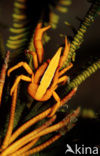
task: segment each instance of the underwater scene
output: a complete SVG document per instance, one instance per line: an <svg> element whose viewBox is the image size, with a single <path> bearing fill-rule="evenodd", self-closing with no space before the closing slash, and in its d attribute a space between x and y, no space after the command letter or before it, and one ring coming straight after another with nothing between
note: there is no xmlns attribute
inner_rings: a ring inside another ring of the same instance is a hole
<svg viewBox="0 0 100 156"><path fill-rule="evenodd" d="M0 0L0 156L56 156L63 155L61 156L88 155L100 155L100 0L31 0Z"/></svg>

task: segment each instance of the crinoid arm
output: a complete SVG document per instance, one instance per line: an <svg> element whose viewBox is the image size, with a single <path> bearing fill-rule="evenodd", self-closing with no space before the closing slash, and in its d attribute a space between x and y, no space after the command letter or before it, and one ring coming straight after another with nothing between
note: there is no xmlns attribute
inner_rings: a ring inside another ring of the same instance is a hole
<svg viewBox="0 0 100 156"><path fill-rule="evenodd" d="M7 51L6 55L3 66L2 66L0 74L0 106L1 104L2 98L3 90L5 82L7 69L8 67L8 63L9 59L10 51Z"/></svg>

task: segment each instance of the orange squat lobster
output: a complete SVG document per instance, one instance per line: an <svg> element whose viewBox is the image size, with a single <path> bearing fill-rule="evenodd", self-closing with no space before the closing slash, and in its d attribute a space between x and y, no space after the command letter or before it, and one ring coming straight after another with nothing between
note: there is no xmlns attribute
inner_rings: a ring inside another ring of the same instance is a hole
<svg viewBox="0 0 100 156"><path fill-rule="evenodd" d="M27 72L32 76L30 77L23 75L19 75L16 79L13 86L12 87L10 93L11 96L18 85L21 79L22 80L29 82L29 84L27 90L30 96L36 100L39 101L44 101L48 100L52 95L57 102L54 106L49 116L50 117L54 115L57 110L60 106L60 98L55 91L57 88L59 83L63 83L63 84L68 80L68 76L62 76L64 73L72 67L72 63L70 63L70 65L62 70L60 70L62 66L68 55L70 45L67 41L67 39L65 36L65 46L62 57L61 54L62 48L60 47L56 53L50 61L47 61L42 64L43 60L44 51L42 41L42 36L44 32L50 28L50 26L49 26L42 28L41 29L42 23L39 23L36 28L35 30L34 37L34 44L36 51L36 52L27 51L27 53L31 54L33 57L33 59L34 67L36 71L34 74L33 72L29 65L25 62L20 62L16 65L8 70L8 77L12 71L20 67L24 67ZM41 64L40 66L38 65Z"/></svg>

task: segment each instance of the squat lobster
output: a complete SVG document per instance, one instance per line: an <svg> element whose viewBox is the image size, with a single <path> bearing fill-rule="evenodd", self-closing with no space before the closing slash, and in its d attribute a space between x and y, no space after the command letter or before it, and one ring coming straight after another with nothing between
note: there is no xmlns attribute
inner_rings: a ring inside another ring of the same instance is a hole
<svg viewBox="0 0 100 156"><path fill-rule="evenodd" d="M29 84L27 90L30 96L35 99L39 101L44 101L48 100L52 95L57 102L54 106L49 116L50 117L54 115L57 110L60 106L60 99L56 92L55 91L57 88L59 83L64 83L68 80L68 76L62 76L64 73L72 67L72 63L70 63L70 65L64 69L60 71L61 68L68 55L70 45L67 40L67 37L65 37L65 46L62 57L61 54L62 48L60 47L56 53L50 61L47 61L42 64L43 60L44 51L42 43L42 36L44 32L50 28L50 26L49 26L42 28L41 29L42 23L39 23L36 28L35 30L34 37L34 44L36 51L37 52L26 51L33 56L33 61L36 72L34 74L33 72L29 65L25 62L20 62L16 65L8 70L8 77L12 71L20 67L24 67L27 72L32 76L30 77L23 75L18 76L15 81L14 84L11 89L10 94L11 96L18 85L21 79L22 80L29 82ZM41 64L40 66L38 65Z"/></svg>

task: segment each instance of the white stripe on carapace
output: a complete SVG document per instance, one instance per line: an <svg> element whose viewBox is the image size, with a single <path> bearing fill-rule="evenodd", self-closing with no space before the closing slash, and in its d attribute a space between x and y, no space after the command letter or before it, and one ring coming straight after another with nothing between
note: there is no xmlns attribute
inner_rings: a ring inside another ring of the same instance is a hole
<svg viewBox="0 0 100 156"><path fill-rule="evenodd" d="M50 85L54 75L59 63L61 52L62 49L61 46L51 60L48 66L46 71L45 72L40 82L40 84L38 88L36 93L35 98L39 100L39 99L43 98L42 97L45 93L47 89Z"/></svg>

